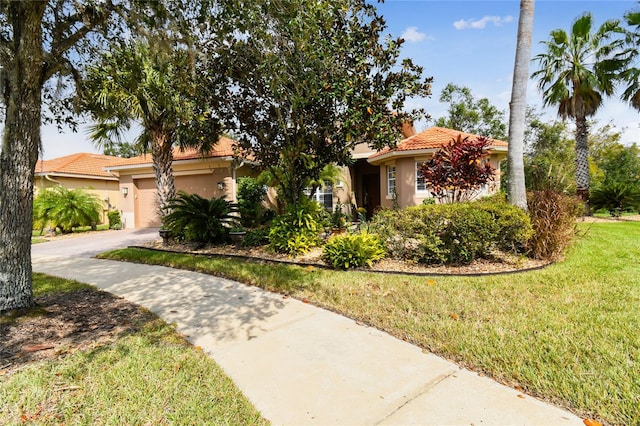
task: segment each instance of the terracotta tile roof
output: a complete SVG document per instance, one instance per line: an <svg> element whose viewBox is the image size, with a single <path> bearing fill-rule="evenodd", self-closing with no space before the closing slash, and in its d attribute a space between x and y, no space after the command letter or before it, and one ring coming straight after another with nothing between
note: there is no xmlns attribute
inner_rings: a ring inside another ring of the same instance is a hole
<svg viewBox="0 0 640 426"><path fill-rule="evenodd" d="M210 152L203 156L198 150L190 148L183 150L176 147L173 148L173 160L176 161L196 159L209 158L230 157L234 155L234 148L237 141L225 137L221 137L218 142ZM142 155L130 158L119 158L119 161L109 165L109 168L117 169L121 166L150 165L152 164L152 156L150 152Z"/></svg>
<svg viewBox="0 0 640 426"><path fill-rule="evenodd" d="M77 153L49 160L38 160L35 171L37 175L51 174L52 175L72 175L117 179L112 174L102 169L122 160L122 158L92 153Z"/></svg>
<svg viewBox="0 0 640 426"><path fill-rule="evenodd" d="M462 138L469 137L478 137L478 135L471 134L451 129L439 127L432 127L428 129L400 141L395 149L386 148L370 156L369 159L373 159L392 152L407 151L413 151L437 149L448 143L453 139L457 139L458 135L462 135ZM508 147L507 142L490 138L491 143L491 147Z"/></svg>

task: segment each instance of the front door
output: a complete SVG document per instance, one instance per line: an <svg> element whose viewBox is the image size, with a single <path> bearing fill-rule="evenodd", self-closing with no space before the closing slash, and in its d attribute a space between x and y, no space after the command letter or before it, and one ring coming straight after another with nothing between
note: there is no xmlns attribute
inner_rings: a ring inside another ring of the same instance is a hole
<svg viewBox="0 0 640 426"><path fill-rule="evenodd" d="M367 218L371 218L376 210L380 207L380 178L379 174L368 174L363 176L363 206L367 212Z"/></svg>

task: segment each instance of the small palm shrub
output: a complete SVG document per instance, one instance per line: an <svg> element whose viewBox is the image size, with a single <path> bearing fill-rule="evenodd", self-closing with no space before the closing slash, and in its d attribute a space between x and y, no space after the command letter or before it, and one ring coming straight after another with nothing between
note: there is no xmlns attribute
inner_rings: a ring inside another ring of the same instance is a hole
<svg viewBox="0 0 640 426"><path fill-rule="evenodd" d="M498 199L494 200L459 203L415 206L399 210L382 210L375 215L369 225L369 231L380 236L390 255L395 258L429 264L441 263L454 264L458 263L462 264L469 263L476 259L486 257L496 248L516 253L525 249L526 242L533 232L528 216L522 211Z"/></svg>
<svg viewBox="0 0 640 426"><path fill-rule="evenodd" d="M527 201L534 233L528 242L528 248L531 256L537 259L554 260L559 259L573 240L576 234L576 219L582 212L582 203L575 197L559 193L552 190L535 191L528 194Z"/></svg>
<svg viewBox="0 0 640 426"><path fill-rule="evenodd" d="M622 211L636 209L640 208L640 190L637 185L633 185L628 183L616 182L611 182L603 185L593 190L590 196L590 205L595 210L605 209L614 217L620 217Z"/></svg>
<svg viewBox="0 0 640 426"><path fill-rule="evenodd" d="M308 201L296 209L292 208L288 209L285 214L277 217L273 220L269 234L269 244L271 249L280 253L284 253L295 256L306 253L319 244L320 239L318 234L321 232L320 211L321 207L313 201Z"/></svg>
<svg viewBox="0 0 640 426"><path fill-rule="evenodd" d="M119 211L117 210L110 210L107 214L109 226L109 229L120 229L122 225L121 216Z"/></svg>
<svg viewBox="0 0 640 426"><path fill-rule="evenodd" d="M229 242L229 229L234 226L237 220L235 214L236 206L222 197L207 199L196 194L189 194L182 192L168 202L166 208L170 213L163 217L163 226L170 231L175 238L189 242L212 243L217 244Z"/></svg>
<svg viewBox="0 0 640 426"><path fill-rule="evenodd" d="M34 200L34 223L36 227L43 229L48 226L57 228L63 233L71 233L73 227L95 225L99 222L100 213L102 209L102 204L99 197L82 189L75 189L71 190L61 186L43 189Z"/></svg>
<svg viewBox="0 0 640 426"><path fill-rule="evenodd" d="M374 262L384 258L386 252L379 238L366 232L355 234L349 234L332 237L323 248L323 258L326 263L336 269L346 269L365 266L371 267Z"/></svg>

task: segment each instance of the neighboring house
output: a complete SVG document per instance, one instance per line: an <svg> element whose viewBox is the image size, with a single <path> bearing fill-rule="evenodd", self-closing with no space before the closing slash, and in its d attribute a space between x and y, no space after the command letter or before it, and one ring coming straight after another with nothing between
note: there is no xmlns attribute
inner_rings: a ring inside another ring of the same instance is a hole
<svg viewBox="0 0 640 426"><path fill-rule="evenodd" d="M234 141L223 136L211 151L203 156L197 150L189 149L182 151L175 147L173 153L173 170L176 190L196 194L208 198L225 196L227 200L236 201L237 178L255 174L250 161L234 160ZM159 227L161 223L157 210L155 176L153 170L151 153L140 156L124 159L105 168L105 170L119 177L121 215L125 228Z"/></svg>
<svg viewBox="0 0 640 426"><path fill-rule="evenodd" d="M36 166L34 188L36 194L43 189L56 186L62 186L69 189L84 189L98 196L102 202L101 223L107 223L107 212L111 209L119 209L120 195L118 177L103 169L108 166L122 160L122 158L90 153L78 153L49 160L39 160Z"/></svg>

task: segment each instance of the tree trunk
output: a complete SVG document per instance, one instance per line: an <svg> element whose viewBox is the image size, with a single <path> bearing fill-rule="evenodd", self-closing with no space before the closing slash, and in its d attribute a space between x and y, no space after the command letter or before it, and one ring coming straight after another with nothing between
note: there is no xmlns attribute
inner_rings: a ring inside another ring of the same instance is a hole
<svg viewBox="0 0 640 426"><path fill-rule="evenodd" d="M158 213L161 219L167 214L166 205L169 200L175 197L176 192L172 167L173 155L172 156L173 139L160 125L159 129L151 131L152 156L157 192L156 196Z"/></svg>
<svg viewBox="0 0 640 426"><path fill-rule="evenodd" d="M588 148L588 126L586 117L582 116L583 117L576 117L576 129L575 133L576 145L576 193L584 203L584 213L587 217L591 215L589 203L589 196L590 180L588 159L589 155Z"/></svg>
<svg viewBox="0 0 640 426"><path fill-rule="evenodd" d="M11 59L4 64L4 80L1 85L5 90L4 97L6 110L0 164L0 311L33 306L31 254L31 238L33 219L33 191L35 166L38 158L40 145L42 70L43 65L41 20L45 9L45 2L11 2L8 7L8 20L12 26L14 42L11 46Z"/></svg>
<svg viewBox="0 0 640 426"><path fill-rule="evenodd" d="M523 158L526 108L526 92L529 75L529 66L531 50L534 9L534 0L521 0L515 60L510 107L509 129L508 166L509 179L508 186L508 194L510 203L527 211L526 189Z"/></svg>

